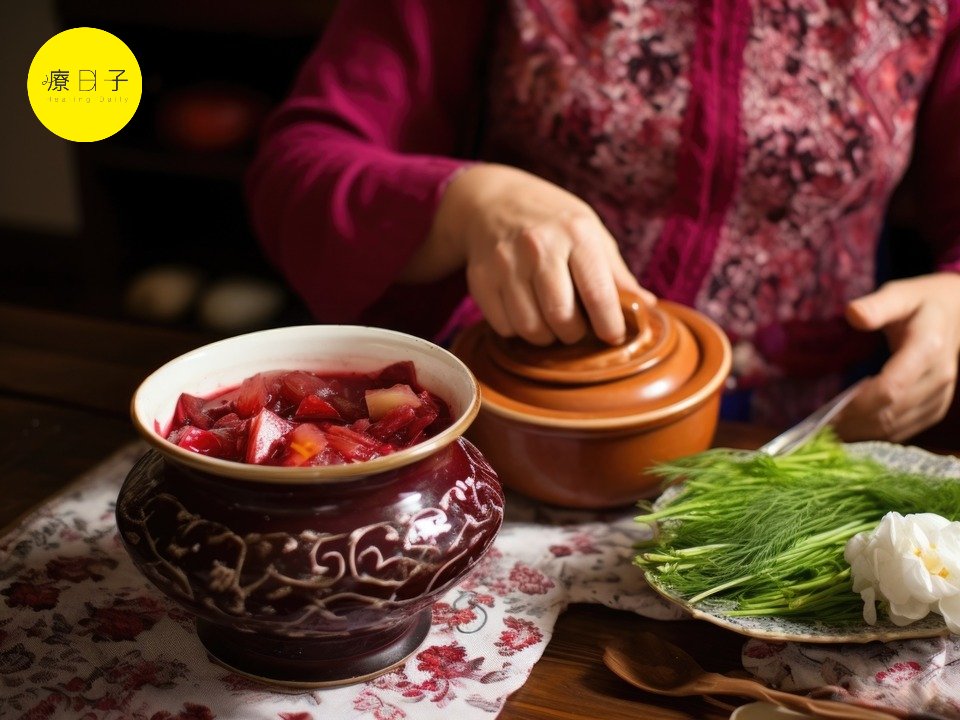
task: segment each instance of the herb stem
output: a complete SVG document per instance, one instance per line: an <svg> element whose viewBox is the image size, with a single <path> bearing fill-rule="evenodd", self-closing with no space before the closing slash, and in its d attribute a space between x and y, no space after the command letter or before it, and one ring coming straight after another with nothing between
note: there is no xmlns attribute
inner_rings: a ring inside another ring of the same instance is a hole
<svg viewBox="0 0 960 720"><path fill-rule="evenodd" d="M640 506L651 511L636 520L654 527L654 538L643 543L634 561L664 588L694 604L705 602L732 616L785 615L854 622L862 617L862 601L852 590L849 567L843 556L846 543L858 533L872 530L886 512L933 512L951 520L960 519L960 482L945 482L938 478L893 470L867 458L851 455L827 429L790 455L774 457L738 450L716 449L663 464L654 470L668 483L680 484L670 490L670 500Z"/></svg>

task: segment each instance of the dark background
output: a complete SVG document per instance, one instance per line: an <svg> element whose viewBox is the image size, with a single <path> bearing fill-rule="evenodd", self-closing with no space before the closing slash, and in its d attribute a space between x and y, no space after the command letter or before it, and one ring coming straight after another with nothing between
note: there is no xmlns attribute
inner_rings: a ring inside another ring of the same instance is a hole
<svg viewBox="0 0 960 720"><path fill-rule="evenodd" d="M194 307L165 320L135 315L124 300L131 283L147 269L173 264L195 270L206 288L225 278L263 279L284 295L280 311L263 324L277 325L306 320L307 314L263 257L249 227L242 191L243 178L264 116L286 95L301 63L318 40L335 0L203 0L191 2L132 2L121 0L34 0L7 4L0 25L3 125L0 153L0 301L119 319L126 318L203 329ZM143 97L131 122L113 137L94 143L73 143L59 139L41 126L28 106L24 83L34 52L57 31L78 26L97 27L119 36L137 56L143 77Z"/></svg>
<svg viewBox="0 0 960 720"><path fill-rule="evenodd" d="M3 131L0 136L0 300L116 318L130 315L124 301L129 285L145 270L159 265L182 264L198 271L206 285L234 276L264 279L283 289L283 282L265 260L252 234L243 197L243 179L264 116L287 94L298 69L322 33L337 0L204 0L169 2L132 2L121 0L40 0L5 4L0 19L0 102ZM42 127L30 109L23 83L35 51L57 31L87 25L114 33L129 45L140 63L144 96L131 122L114 136L95 143L74 143L60 139ZM904 192L894 206L880 263L883 276L905 276L928 270L930 261L910 231L910 201ZM287 292L283 312L272 324L307 318L301 305ZM188 311L166 322L195 326L197 318Z"/></svg>
<svg viewBox="0 0 960 720"><path fill-rule="evenodd" d="M123 320L132 320L223 335L264 327L310 322L308 313L263 256L250 228L243 196L243 180L264 117L287 94L298 69L322 33L337 0L203 0L168 2L130 2L126 0L33 0L4 3L0 15L0 302ZM29 64L41 45L60 30L81 26L101 27L123 39L137 57L143 77L143 97L131 122L113 137L94 143L72 143L56 137L39 123L29 106L24 86ZM271 287L280 300L270 316L233 327L211 327L199 310L203 293L228 278L251 279ZM161 318L130 308L130 288L146 271L171 265L187 269L201 279L194 299L173 316ZM880 258L881 279L927 272L932 262L913 231L910 193L903 191L892 202ZM960 402L955 402L949 421L937 431L954 445L960 420Z"/></svg>

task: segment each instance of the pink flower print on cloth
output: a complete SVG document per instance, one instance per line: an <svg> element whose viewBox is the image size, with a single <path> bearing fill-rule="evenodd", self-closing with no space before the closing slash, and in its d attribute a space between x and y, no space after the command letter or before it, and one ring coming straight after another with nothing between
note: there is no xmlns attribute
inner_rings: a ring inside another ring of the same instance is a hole
<svg viewBox="0 0 960 720"><path fill-rule="evenodd" d="M681 613L650 590L632 563L635 543L646 537L646 527L634 522L634 511L592 514L546 508L511 495L506 522L492 549L463 581L434 604L432 629L424 643L401 667L363 684L291 694L243 678L211 662L195 634L192 620L146 582L117 542L112 510L121 482L145 446L137 444L117 454L25 520L0 543L0 717L83 718L87 720L197 720L234 717L240 706L249 717L283 720L422 720L494 718L510 694L523 684L548 643L558 615L572 602L595 602L662 620L681 619ZM960 717L960 639L952 637L860 646L816 646L748 641L743 649L743 665L766 683L790 690L810 691Z"/></svg>
<svg viewBox="0 0 960 720"><path fill-rule="evenodd" d="M911 640L887 643L851 644L836 646L812 645L751 640L745 645L742 655L744 667L763 682L788 691L813 692L819 697L828 697L840 700L851 699L906 711L923 711L952 718L960 718L960 693L957 689L958 674L956 668L960 663L960 641L955 637Z"/></svg>
<svg viewBox="0 0 960 720"><path fill-rule="evenodd" d="M468 576L433 606L433 626L425 642L403 666L364 684L290 694L244 679L211 662L197 639L191 618L152 587L134 567L117 540L112 511L120 484L144 446L134 445L92 471L68 493L46 505L0 542L0 694L5 702L0 711L15 717L82 717L86 720L197 720L233 716L240 705L252 717L298 720L329 717L383 720L495 717L511 692L522 685L547 644L556 618L569 602L598 601L667 619L679 614L648 589L631 563L634 544L646 531L627 514L597 522L595 517L577 516L578 523L561 525L518 497L497 542Z"/></svg>

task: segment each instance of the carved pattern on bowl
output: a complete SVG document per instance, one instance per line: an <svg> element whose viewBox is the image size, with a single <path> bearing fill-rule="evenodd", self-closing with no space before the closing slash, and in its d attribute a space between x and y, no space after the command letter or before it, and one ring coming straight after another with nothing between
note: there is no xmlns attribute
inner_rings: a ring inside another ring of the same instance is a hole
<svg viewBox="0 0 960 720"><path fill-rule="evenodd" d="M471 462L474 473L455 480L436 502L389 519L364 524L345 532L327 532L302 526L297 531L242 532L187 507L162 481L136 494L142 502L127 502L120 508L122 533L143 571L156 584L206 618L249 632L267 631L293 637L330 637L356 631L360 615L364 631L385 627L425 605L479 559L495 535L503 516L503 496L493 475ZM161 474L163 458L146 456L143 461L145 477ZM306 514L298 524L310 523Z"/></svg>

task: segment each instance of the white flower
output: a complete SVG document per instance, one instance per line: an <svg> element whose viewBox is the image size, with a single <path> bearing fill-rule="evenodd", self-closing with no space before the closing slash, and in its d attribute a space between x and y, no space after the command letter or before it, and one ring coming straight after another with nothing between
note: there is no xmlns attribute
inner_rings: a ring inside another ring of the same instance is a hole
<svg viewBox="0 0 960 720"><path fill-rule="evenodd" d="M850 565L854 591L859 592L864 602L864 620L869 624L876 624L876 601L887 602L889 618L896 625L903 626L925 617L931 610L943 616L950 631L960 634L960 522L951 522L938 515L926 513L903 516L895 511L884 516L873 532L861 532L848 541L844 555Z"/></svg>

